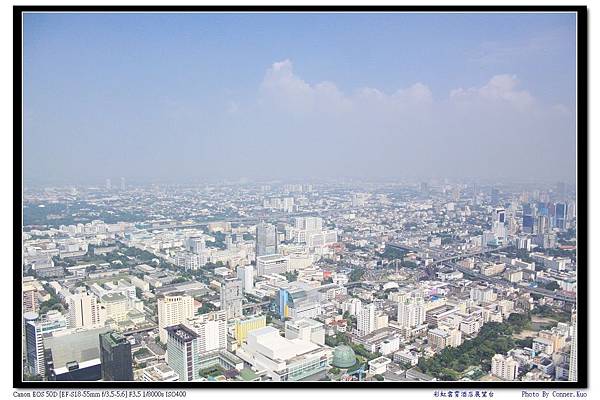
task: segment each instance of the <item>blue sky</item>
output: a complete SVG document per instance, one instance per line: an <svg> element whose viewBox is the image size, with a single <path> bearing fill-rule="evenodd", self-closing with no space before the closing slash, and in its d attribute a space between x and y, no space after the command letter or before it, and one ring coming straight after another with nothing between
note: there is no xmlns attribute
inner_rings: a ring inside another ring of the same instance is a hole
<svg viewBox="0 0 600 400"><path fill-rule="evenodd" d="M454 177L515 178L527 167L533 179L572 179L575 163L575 14L342 14L28 14L24 21L24 126L25 178L35 181L94 181L109 177L181 179L185 169L189 179L217 178L312 178L323 174L372 177ZM486 164L505 161L505 152L520 143L531 151L518 150L514 161L500 169ZM406 166L397 169L398 148L413 148ZM541 165L528 166L522 159L532 152L541 154ZM490 149L490 154L474 157L469 150L470 144ZM491 147L507 131L505 151ZM410 106L417 91L420 104L417 111ZM430 159L429 167L413 167L421 159ZM364 100L365 88L378 96ZM456 107L462 107L465 116L458 118ZM448 156L449 145L455 156Z"/></svg>

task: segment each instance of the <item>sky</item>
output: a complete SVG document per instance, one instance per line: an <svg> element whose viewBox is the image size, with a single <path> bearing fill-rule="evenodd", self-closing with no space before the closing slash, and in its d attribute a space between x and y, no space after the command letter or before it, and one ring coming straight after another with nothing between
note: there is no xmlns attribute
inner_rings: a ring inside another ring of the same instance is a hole
<svg viewBox="0 0 600 400"><path fill-rule="evenodd" d="M27 14L24 19L23 68L23 146L25 183L90 183L113 179L180 182L246 178L251 180L378 179L429 179L434 178L548 181L574 181L576 160L576 16L572 14L534 14L326 13L63 14Z"/></svg>

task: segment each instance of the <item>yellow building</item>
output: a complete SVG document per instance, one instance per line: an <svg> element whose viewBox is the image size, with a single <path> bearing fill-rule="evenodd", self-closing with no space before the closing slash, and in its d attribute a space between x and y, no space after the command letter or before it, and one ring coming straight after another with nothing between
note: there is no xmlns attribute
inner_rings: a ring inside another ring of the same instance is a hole
<svg viewBox="0 0 600 400"><path fill-rule="evenodd" d="M236 320L235 325L234 336L237 341L238 345L241 345L246 339L249 332L253 330L262 328L266 326L266 315L259 315L257 316L253 316L242 319Z"/></svg>

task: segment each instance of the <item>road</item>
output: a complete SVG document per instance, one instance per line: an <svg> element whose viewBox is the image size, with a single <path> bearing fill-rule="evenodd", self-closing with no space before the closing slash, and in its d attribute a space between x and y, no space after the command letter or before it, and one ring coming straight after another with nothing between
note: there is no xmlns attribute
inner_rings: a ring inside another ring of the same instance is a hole
<svg viewBox="0 0 600 400"><path fill-rule="evenodd" d="M429 266L445 265L461 272L465 275L469 276L478 280L488 282L507 287L511 287L519 289L529 293L538 294L558 300L570 303L576 303L576 298L560 294L546 289L525 287L509 282L505 280L484 275L455 263L456 260L472 257L493 252L500 251L510 246L504 246L495 248L441 258L433 261ZM385 280L353 282L346 286L354 286L362 284L378 284L390 282L390 279ZM406 245L390 243L386 245L408 251L418 252L419 250Z"/></svg>

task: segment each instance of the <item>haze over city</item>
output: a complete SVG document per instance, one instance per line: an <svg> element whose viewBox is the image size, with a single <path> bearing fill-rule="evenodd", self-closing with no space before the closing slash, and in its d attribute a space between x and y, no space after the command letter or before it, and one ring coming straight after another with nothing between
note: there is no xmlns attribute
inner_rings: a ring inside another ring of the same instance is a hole
<svg viewBox="0 0 600 400"><path fill-rule="evenodd" d="M575 176L575 14L326 14L73 14L26 14L24 21L24 172L25 183L102 183L106 177L177 182L193 180L237 179L266 180L270 179L403 178L415 179L452 178L574 182Z"/></svg>
<svg viewBox="0 0 600 400"><path fill-rule="evenodd" d="M101 382L103 391L40 391L32 397L185 397L184 385L277 385L371 383L406 389L406 383L429 390L444 382L455 382L462 390L434 391L433 397L494 397L493 388L546 383L554 388L586 387L586 315L586 264L580 262L579 220L587 221L585 196L578 196L575 143L585 132L576 130L576 16L584 15L579 7L576 13L167 13L23 13L23 181L20 216L22 252L14 259L21 287L13 322L15 357L23 367L13 375L24 385L63 388L58 382ZM137 390L148 382L163 383L168 390ZM128 382L118 390L105 390L113 382ZM530 389L519 392L521 397L540 397Z"/></svg>

